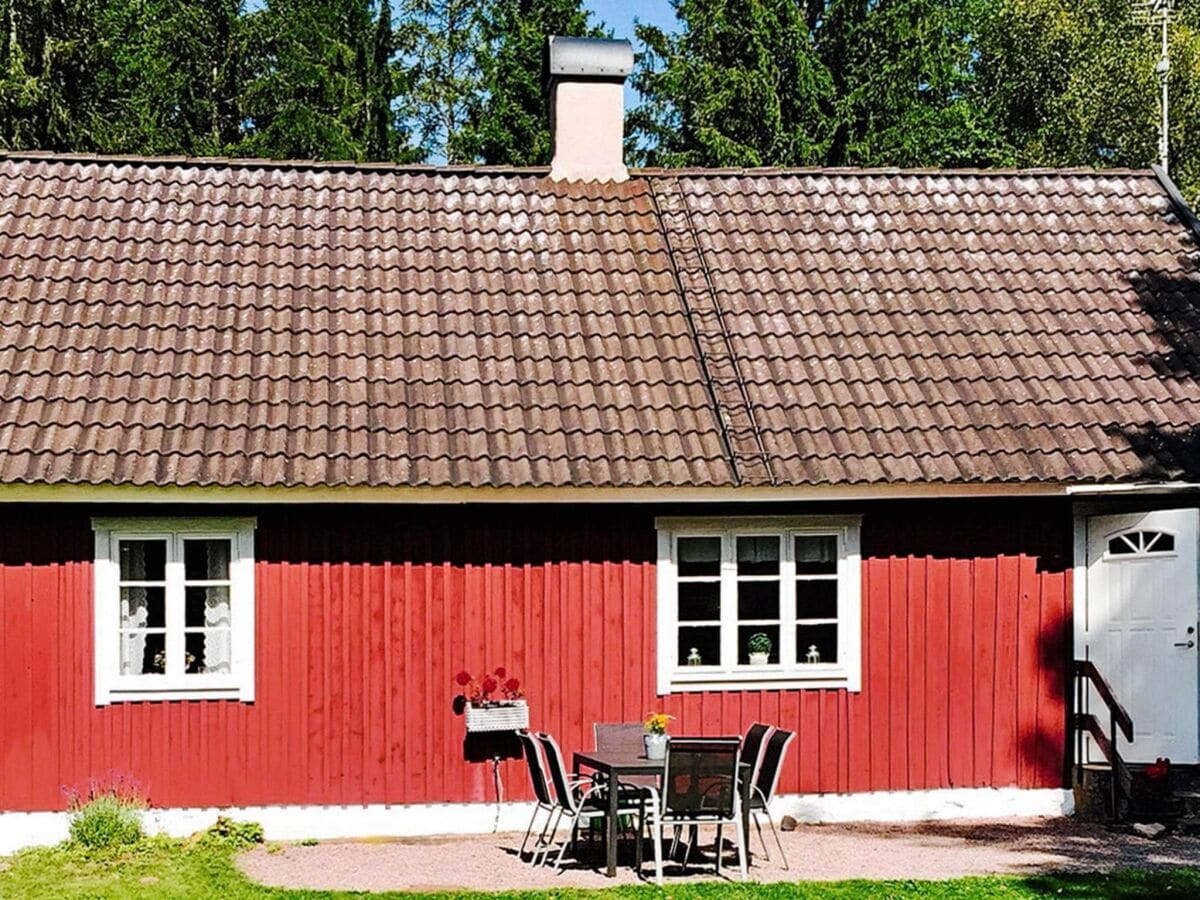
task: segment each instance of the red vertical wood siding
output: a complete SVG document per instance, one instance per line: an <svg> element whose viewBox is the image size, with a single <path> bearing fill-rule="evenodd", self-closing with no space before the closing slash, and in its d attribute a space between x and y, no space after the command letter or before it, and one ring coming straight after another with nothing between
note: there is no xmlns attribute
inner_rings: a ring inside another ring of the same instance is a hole
<svg viewBox="0 0 1200 900"><path fill-rule="evenodd" d="M253 704L207 701L92 705L92 539L87 508L9 507L0 522L0 810L61 809L64 790L116 772L137 778L156 806L407 803L494 799L488 767L462 762L463 723L449 712L455 672L502 664L525 679L535 727L554 732L566 750L590 745L592 722L636 719L659 707L676 716L675 733L733 733L760 719L799 731L781 783L784 791L860 791L972 786L1058 786L1063 781L1065 676L1070 642L1070 510L1065 504L1038 501L940 502L863 505L863 691L753 691L655 696L654 515L665 510L634 507L260 509L257 536L257 701ZM510 797L526 796L521 764L506 763L504 777ZM814 507L769 511L811 513Z"/></svg>

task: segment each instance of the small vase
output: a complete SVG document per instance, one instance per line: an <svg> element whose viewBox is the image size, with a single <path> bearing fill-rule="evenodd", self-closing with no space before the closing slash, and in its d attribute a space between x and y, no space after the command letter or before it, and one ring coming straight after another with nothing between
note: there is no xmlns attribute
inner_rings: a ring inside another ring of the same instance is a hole
<svg viewBox="0 0 1200 900"><path fill-rule="evenodd" d="M648 733L644 735L645 753L647 759L656 760L664 759L669 738L666 734L656 734Z"/></svg>
<svg viewBox="0 0 1200 900"><path fill-rule="evenodd" d="M749 655L749 661L751 665L760 666L767 665L769 661L769 653L763 652L751 652Z"/></svg>

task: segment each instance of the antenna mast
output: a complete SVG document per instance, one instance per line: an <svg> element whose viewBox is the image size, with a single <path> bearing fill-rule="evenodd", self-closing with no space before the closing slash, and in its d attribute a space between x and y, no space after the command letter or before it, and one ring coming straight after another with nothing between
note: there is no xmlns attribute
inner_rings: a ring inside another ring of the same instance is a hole
<svg viewBox="0 0 1200 900"><path fill-rule="evenodd" d="M1168 169L1169 155L1169 95L1168 90L1170 65L1169 60L1169 28L1175 17L1175 0L1137 0L1134 5L1134 22L1160 30L1161 46L1160 57L1154 68L1160 84L1159 162L1165 173Z"/></svg>

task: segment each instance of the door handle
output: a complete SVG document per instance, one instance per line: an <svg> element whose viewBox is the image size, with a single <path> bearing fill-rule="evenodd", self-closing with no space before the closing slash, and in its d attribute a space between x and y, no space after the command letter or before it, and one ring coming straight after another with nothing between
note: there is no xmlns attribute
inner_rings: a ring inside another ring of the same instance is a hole
<svg viewBox="0 0 1200 900"><path fill-rule="evenodd" d="M1173 646L1178 647L1192 648L1195 646L1195 642L1193 640L1189 640L1185 642L1175 642Z"/></svg>

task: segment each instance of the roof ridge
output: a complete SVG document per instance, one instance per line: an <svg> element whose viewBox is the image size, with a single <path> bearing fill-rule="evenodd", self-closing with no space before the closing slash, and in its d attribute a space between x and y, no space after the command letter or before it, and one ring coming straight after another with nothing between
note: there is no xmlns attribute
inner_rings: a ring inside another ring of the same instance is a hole
<svg viewBox="0 0 1200 900"><path fill-rule="evenodd" d="M433 174L446 176L481 174L547 176L550 170L550 166L512 166L481 164L443 165L385 161L381 162L346 160L277 159L259 157L231 157L209 156L65 153L32 150L14 151L0 151L0 160L47 162L140 165L155 167L240 168L259 169L356 171L393 173Z"/></svg>
<svg viewBox="0 0 1200 900"><path fill-rule="evenodd" d="M550 166L520 166L489 164L439 164L384 161L285 159L252 157L116 154L22 150L0 151L0 160L164 166L219 167L262 169L354 171L404 173L451 176L458 175L520 175L544 177L549 175ZM629 167L630 178L647 179L682 176L693 177L763 176L770 175L892 175L915 176L1041 177L1128 176L1156 177L1153 168L1039 167L1002 167L990 168L968 167L836 166L673 167Z"/></svg>
<svg viewBox="0 0 1200 900"><path fill-rule="evenodd" d="M1074 176L1124 176L1135 175L1150 178L1155 177L1151 167L1143 168L1117 167L1107 168L1085 167L998 167L994 168L962 167L943 168L931 167L864 166L788 166L738 167L629 168L630 174L649 177L693 176L698 177L740 175L749 176L770 175L894 175L939 177L937 176L984 176L1007 177L1016 176L1051 177Z"/></svg>

